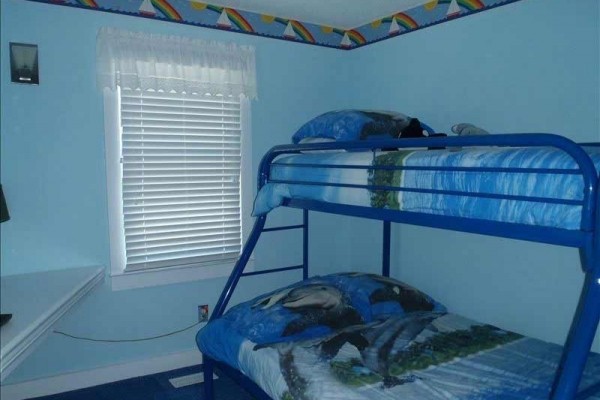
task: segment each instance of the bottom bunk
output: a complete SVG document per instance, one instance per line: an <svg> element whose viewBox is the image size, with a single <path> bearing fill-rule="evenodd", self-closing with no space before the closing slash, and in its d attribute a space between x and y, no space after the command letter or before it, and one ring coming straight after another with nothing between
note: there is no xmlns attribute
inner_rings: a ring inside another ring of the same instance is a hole
<svg viewBox="0 0 600 400"><path fill-rule="evenodd" d="M211 369L214 361L235 376L237 370L238 379L258 397L278 399L383 399L390 398L413 399L547 399L562 352L561 346L526 337L449 313L443 305L411 286L390 278L372 274L346 273L312 278L256 298L231 308L225 315L213 321L198 333L197 342L205 357L207 369ZM590 354L581 382L582 396L600 400L600 354Z"/></svg>

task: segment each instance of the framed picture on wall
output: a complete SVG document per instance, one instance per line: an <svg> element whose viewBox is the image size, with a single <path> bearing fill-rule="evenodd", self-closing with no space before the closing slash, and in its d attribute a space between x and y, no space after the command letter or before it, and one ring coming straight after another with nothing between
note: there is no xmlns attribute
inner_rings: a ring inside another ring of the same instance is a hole
<svg viewBox="0 0 600 400"><path fill-rule="evenodd" d="M10 54L11 76L12 83L31 84L39 84L38 55L38 46L33 44L15 43L10 43Z"/></svg>

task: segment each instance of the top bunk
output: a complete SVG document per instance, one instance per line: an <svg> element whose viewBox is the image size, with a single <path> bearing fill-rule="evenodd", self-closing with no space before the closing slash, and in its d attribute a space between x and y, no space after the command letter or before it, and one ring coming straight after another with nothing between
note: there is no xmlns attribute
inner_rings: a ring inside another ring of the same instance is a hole
<svg viewBox="0 0 600 400"><path fill-rule="evenodd" d="M579 145L562 136L550 134L494 134L482 136L436 137L355 141L284 145L274 147L264 156L260 166L258 182L259 191L254 206L254 216L262 215L279 206L418 225L582 248L592 245L592 233L596 224L595 210L597 202L598 171L600 167L600 147L596 144Z"/></svg>

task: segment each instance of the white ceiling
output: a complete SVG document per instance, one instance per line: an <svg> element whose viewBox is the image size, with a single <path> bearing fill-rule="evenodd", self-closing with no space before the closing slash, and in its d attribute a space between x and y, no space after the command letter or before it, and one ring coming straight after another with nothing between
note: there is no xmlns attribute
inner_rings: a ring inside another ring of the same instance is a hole
<svg viewBox="0 0 600 400"><path fill-rule="evenodd" d="M430 2L432 0L208 0L206 3L269 15L311 23L346 29L355 28L381 18Z"/></svg>

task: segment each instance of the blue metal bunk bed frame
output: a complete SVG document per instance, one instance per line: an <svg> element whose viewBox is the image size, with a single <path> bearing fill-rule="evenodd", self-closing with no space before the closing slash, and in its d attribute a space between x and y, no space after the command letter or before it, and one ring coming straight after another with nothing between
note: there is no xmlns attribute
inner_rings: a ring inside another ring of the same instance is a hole
<svg viewBox="0 0 600 400"><path fill-rule="evenodd" d="M585 399L600 389L600 382L578 394L578 387L600 318L600 213L597 207L600 203L600 182L593 163L588 155L578 144L561 136L549 134L504 134L500 135L443 138L425 138L411 139L274 146L263 158L259 166L258 187L259 191L265 184L279 182L270 178L270 170L274 160L282 155L321 150L357 150L370 151L393 148L461 147L482 146L527 147L552 147L563 151L571 156L577 165L577 169L527 168L429 167L342 165L318 165L319 168L348 168L371 169L380 168L393 170L416 169L439 171L454 171L553 174L558 175L576 174L583 178L584 192L581 200L573 200L467 192L454 192L420 189L424 193L450 194L581 206L581 224L579 230L574 230L456 217L329 203L311 200L288 198L284 200L284 206L303 210L303 224L269 228L265 228L267 215L257 217L251 233L218 301L210 320L214 320L223 314L241 277L276 272L303 269L303 279L308 279L308 251L309 211L314 211L374 219L383 220L382 275L390 275L391 222L403 223L579 248L585 278L578 304L555 376L550 397L554 400ZM262 233L273 232L292 229L303 229L303 261L300 265L244 273L244 269ZM214 399L213 371L216 366L259 399L271 399L262 389L240 372L205 355L203 362L205 399ZM394 191L413 190L399 187L355 185L336 183L318 183L324 185ZM596 146L600 144L593 143L585 145Z"/></svg>

